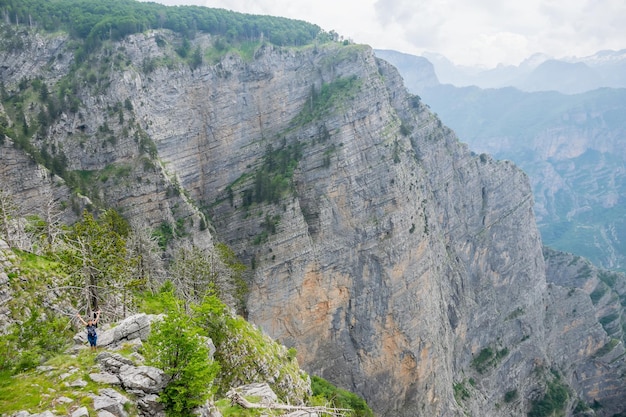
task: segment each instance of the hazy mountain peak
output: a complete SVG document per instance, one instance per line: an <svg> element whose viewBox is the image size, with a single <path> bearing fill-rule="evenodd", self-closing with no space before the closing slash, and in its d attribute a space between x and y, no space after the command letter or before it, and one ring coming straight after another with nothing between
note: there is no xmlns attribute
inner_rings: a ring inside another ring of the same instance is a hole
<svg viewBox="0 0 626 417"><path fill-rule="evenodd" d="M548 60L553 59L553 57L543 53L535 53L520 63L519 68L523 68L531 70L537 67L543 63Z"/></svg>

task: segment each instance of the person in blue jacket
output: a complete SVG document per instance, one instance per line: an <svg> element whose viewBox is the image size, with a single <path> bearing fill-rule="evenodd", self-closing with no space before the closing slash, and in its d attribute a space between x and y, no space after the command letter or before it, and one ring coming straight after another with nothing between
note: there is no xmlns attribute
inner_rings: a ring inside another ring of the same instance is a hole
<svg viewBox="0 0 626 417"><path fill-rule="evenodd" d="M90 319L86 322L78 312L77 316L80 320L86 327L89 344L92 351L97 351L97 332L96 330L100 315L100 310L98 310L95 319Z"/></svg>

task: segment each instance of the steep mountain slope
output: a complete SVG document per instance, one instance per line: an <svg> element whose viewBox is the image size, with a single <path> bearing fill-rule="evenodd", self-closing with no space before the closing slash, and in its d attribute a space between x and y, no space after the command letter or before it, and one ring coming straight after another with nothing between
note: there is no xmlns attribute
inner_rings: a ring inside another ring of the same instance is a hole
<svg viewBox="0 0 626 417"><path fill-rule="evenodd" d="M585 256L597 264L607 268L624 270L626 225L624 221L624 197L626 193L625 159L623 143L626 136L626 126L620 115L626 108L626 90L600 90L576 96L566 96L555 93L523 93L514 89L483 90L472 88L459 89L449 86L442 86L422 93L432 106L476 152L486 152L498 157L512 160L529 174L535 195L537 219L545 244L563 250Z"/></svg>
<svg viewBox="0 0 626 417"><path fill-rule="evenodd" d="M365 46L328 43L286 49L261 41L250 55L238 51L217 55L216 38L199 32L190 45L202 51L205 62L193 66L177 57L175 49L185 41L177 35L163 30L130 35L118 42L105 42L78 72L70 67L74 51L61 35L14 34L35 47L2 51L4 85L10 98L5 115L12 130L19 123L13 103L20 98L29 127L44 104L33 92L32 77L37 76L55 92L66 75L78 80L74 93L80 104L63 112L32 138L31 145L67 157L66 177L79 173L92 179L82 189L103 204L117 206L130 218L142 218L151 229L166 224L209 246L214 238L228 243L251 268L247 318L282 343L297 347L303 368L363 395L379 416L526 415L554 386L570 390L559 409L571 415L577 401L603 404L598 416L624 412L624 344L614 344L596 319L589 295L546 283L544 258L533 212L533 200L527 176L514 165L471 153L415 95L408 94L397 71ZM19 63L30 55L43 65L23 68ZM20 199L27 190L17 181L9 189ZM596 384L580 382L592 366ZM3 147L13 147L20 141L6 136ZM572 302L585 306L561 315ZM38 166L25 164L22 170L33 173ZM31 80L22 91L18 83L26 78ZM213 230L202 222L209 217Z"/></svg>
<svg viewBox="0 0 626 417"><path fill-rule="evenodd" d="M474 152L491 154L498 158L512 160L528 173L532 185L538 224L544 243L557 249L578 254L605 268L624 270L626 263L626 225L624 221L624 198L626 191L624 140L626 136L626 124L621 116L626 110L626 89L603 89L575 95L567 95L551 92L526 93L513 88L483 89L476 87L459 87L418 82L429 77L425 74L431 69L419 61L398 60L394 55L387 55L387 59L399 68L410 90L420 95ZM414 78L411 74L419 74L419 79Z"/></svg>

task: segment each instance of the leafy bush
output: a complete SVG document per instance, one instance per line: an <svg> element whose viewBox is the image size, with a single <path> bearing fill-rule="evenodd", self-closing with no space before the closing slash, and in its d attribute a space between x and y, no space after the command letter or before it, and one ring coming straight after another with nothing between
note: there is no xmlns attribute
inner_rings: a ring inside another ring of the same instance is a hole
<svg viewBox="0 0 626 417"><path fill-rule="evenodd" d="M17 373L31 369L39 365L47 359L60 352L71 341L71 335L66 328L67 322L49 312L44 316L40 310L33 308L28 318L20 324L15 324L10 327L7 334L0 336L0 371L9 371Z"/></svg>
<svg viewBox="0 0 626 417"><path fill-rule="evenodd" d="M218 386L218 393L224 393L231 387L257 382L267 382L281 400L291 403L301 403L310 393L309 379L300 369L295 357L293 349L289 350L261 332L251 324L241 317L232 315L224 303L214 296L209 296L198 306L193 307L197 323L213 341L216 347L215 358L220 364L222 370L215 381Z"/></svg>
<svg viewBox="0 0 626 417"><path fill-rule="evenodd" d="M154 323L152 331L145 346L146 359L149 364L164 370L169 381L160 396L160 401L165 404L166 413L170 416L185 416L190 415L192 409L203 404L212 392L212 383L219 370L219 365L210 359L209 350L205 338L200 336L200 330L193 322L191 317L185 314L180 301L175 298L172 292L162 292L162 296L165 304L168 308L167 315L163 321Z"/></svg>
<svg viewBox="0 0 626 417"><path fill-rule="evenodd" d="M352 409L353 411L352 416L359 417L373 417L373 413L365 401L354 393L344 390L333 385L329 382L322 378L317 376L312 376L311 383L314 400L322 404L330 403L337 408Z"/></svg>

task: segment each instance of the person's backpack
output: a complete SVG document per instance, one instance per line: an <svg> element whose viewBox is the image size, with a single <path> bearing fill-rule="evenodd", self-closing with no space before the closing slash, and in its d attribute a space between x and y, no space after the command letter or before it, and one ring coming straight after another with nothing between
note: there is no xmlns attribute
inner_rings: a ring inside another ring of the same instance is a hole
<svg viewBox="0 0 626 417"><path fill-rule="evenodd" d="M96 331L95 326L87 326L87 333L89 337L95 337L96 335Z"/></svg>

